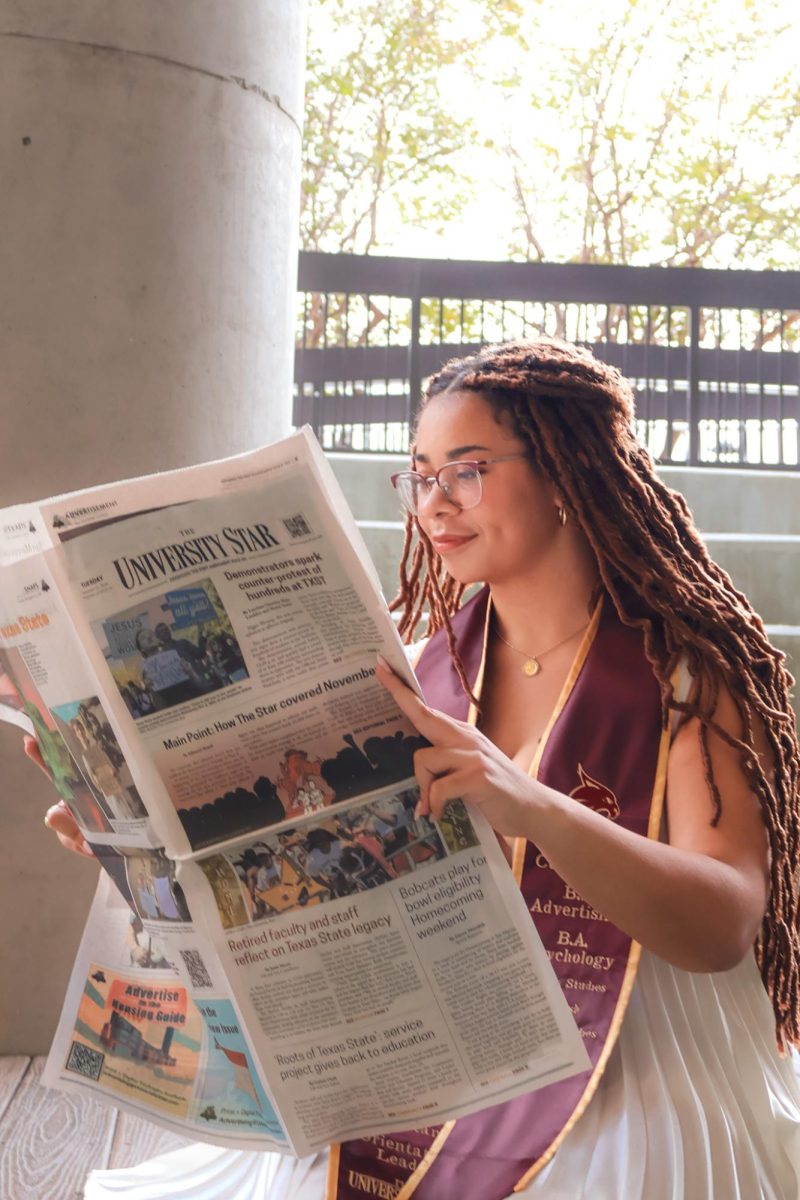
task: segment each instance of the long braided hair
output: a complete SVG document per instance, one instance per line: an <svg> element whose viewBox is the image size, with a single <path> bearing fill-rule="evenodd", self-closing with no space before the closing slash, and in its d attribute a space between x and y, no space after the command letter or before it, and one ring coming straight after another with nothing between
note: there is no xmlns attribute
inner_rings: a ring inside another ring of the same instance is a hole
<svg viewBox="0 0 800 1200"><path fill-rule="evenodd" d="M719 821L722 804L707 745L711 730L738 751L743 771L759 802L769 838L771 886L768 906L756 946L757 960L773 1006L779 1043L800 1041L800 955L798 853L800 846L800 763L789 689L794 682L783 664L784 655L767 640L762 620L724 570L711 560L696 530L686 500L663 484L633 429L633 391L619 372L584 350L557 340L545 338L486 347L471 357L451 360L427 382L422 404L444 392L478 392L526 445L534 469L556 486L571 520L576 521L594 552L602 585L623 624L642 629L644 650L660 686L664 721L677 709L680 723L698 717L704 767L713 805L712 825ZM460 606L466 587L450 576L415 518L407 515L399 591L391 607L400 612L399 631L409 642L426 614L428 634L444 629L456 671L467 694L471 691L456 645L450 619ZM741 720L742 738L734 738L713 719L722 688L730 693ZM675 699L670 679L680 659L687 663L693 682L685 701ZM761 729L766 737L773 763L763 765L755 747Z"/></svg>

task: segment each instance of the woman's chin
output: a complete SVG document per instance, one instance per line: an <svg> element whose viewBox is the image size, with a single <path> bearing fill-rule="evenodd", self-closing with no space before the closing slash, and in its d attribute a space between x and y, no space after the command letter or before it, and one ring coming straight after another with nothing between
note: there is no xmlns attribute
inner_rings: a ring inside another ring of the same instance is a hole
<svg viewBox="0 0 800 1200"><path fill-rule="evenodd" d="M483 582L484 578L483 574L477 571L475 567L468 564L460 562L453 556L454 560L448 560L447 556L442 556L442 561L447 573L459 583L465 586Z"/></svg>

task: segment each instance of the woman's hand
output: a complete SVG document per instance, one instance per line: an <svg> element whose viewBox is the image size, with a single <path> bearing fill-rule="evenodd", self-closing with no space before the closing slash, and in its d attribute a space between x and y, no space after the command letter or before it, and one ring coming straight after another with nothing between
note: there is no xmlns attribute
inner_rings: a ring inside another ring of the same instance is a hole
<svg viewBox="0 0 800 1200"><path fill-rule="evenodd" d="M510 837L529 836L529 817L537 801L537 784L476 728L431 709L397 676L379 655L376 671L379 680L388 690L402 711L432 746L416 751L414 758L415 773L420 789L418 815L430 815L439 820L448 801L459 798L480 807L489 822L498 833Z"/></svg>
<svg viewBox="0 0 800 1200"><path fill-rule="evenodd" d="M45 825L55 832L62 845L67 849L87 857L94 857L93 852L79 828L72 814L64 802L60 802L48 809L45 818Z"/></svg>
<svg viewBox="0 0 800 1200"><path fill-rule="evenodd" d="M421 808L438 818L447 800L459 796L479 806L499 834L523 836L536 845L555 871L587 903L650 950L677 967L692 971L728 970L744 957L756 936L765 907L767 888L767 838L758 805L734 751L713 731L709 738L709 750L723 799L722 819L711 825L713 814L696 720L687 724L675 738L668 762L667 805L671 844L642 836L527 776L473 728L431 710L379 659L377 674L408 718L433 745L415 754L415 770L421 789ZM741 724L732 698L722 692L715 717L733 737L741 737Z"/></svg>
<svg viewBox="0 0 800 1200"><path fill-rule="evenodd" d="M62 845L67 849L87 857L94 857L92 850L86 841L73 816L63 801L59 801L56 805L50 807L45 816L45 825L55 832ZM38 742L34 737L24 736L24 752L50 779L50 773L42 757Z"/></svg>

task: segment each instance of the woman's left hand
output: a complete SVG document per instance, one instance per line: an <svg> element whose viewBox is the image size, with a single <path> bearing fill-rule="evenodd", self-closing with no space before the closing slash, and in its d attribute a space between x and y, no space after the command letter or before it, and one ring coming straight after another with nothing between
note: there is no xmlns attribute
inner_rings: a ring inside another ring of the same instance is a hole
<svg viewBox="0 0 800 1200"><path fill-rule="evenodd" d="M451 800L460 798L481 808L488 821L497 832L508 837L527 836L531 810L536 805L537 783L518 767L475 727L430 708L396 675L382 657L378 655L376 674L404 714L431 744L414 754L415 773L420 790L418 813L439 819L446 804Z"/></svg>

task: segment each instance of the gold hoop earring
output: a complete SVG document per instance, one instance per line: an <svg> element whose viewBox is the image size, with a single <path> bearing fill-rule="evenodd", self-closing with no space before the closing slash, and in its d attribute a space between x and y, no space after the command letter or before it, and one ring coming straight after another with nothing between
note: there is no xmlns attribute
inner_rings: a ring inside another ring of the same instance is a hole
<svg viewBox="0 0 800 1200"><path fill-rule="evenodd" d="M563 505L559 505L556 510L560 526L562 527L566 526L568 518L567 511Z"/></svg>

